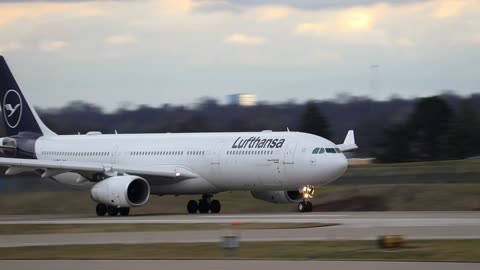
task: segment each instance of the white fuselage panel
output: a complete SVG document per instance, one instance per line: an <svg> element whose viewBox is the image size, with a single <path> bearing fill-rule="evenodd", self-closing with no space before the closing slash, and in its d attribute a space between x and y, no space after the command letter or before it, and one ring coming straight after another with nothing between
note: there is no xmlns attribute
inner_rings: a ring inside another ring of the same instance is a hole
<svg viewBox="0 0 480 270"><path fill-rule="evenodd" d="M185 167L201 177L175 183L156 181L152 185L152 193L161 195L166 194L178 195L185 194L213 193L230 190L295 190L307 185L321 185L331 182L343 174L347 166L346 157L341 153L330 153L312 154L314 148L336 148L335 144L321 137L299 132L247 132L243 133L170 133L162 134L64 135L38 138L36 145L37 159L56 160L68 160L114 164L137 165L142 166L171 165ZM56 176L54 179L65 184L75 185L75 172Z"/></svg>

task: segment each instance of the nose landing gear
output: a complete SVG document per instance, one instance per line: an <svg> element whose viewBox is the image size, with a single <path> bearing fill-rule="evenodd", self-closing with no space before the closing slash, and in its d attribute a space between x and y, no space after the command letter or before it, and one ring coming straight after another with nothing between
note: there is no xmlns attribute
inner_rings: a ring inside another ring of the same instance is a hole
<svg viewBox="0 0 480 270"><path fill-rule="evenodd" d="M313 206L311 202L309 201L303 201L298 204L298 211L301 212L312 212L313 208Z"/></svg>
<svg viewBox="0 0 480 270"><path fill-rule="evenodd" d="M308 200L311 199L312 199L315 191L315 187L312 185L306 185L308 186L304 186L300 191L301 192L303 196L303 200L298 205L298 211L301 212L312 212L313 208L312 202Z"/></svg>

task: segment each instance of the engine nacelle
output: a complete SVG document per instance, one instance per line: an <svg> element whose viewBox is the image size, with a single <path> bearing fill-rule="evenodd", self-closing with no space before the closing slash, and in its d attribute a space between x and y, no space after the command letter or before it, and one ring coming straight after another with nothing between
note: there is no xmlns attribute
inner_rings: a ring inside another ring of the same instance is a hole
<svg viewBox="0 0 480 270"><path fill-rule="evenodd" d="M103 203L109 205L121 207L136 207L141 206L147 202L150 195L150 185L146 180L140 177L132 175L125 175L123 176L114 176L106 179L94 185L91 189L90 193L93 200L99 203Z"/></svg>
<svg viewBox="0 0 480 270"><path fill-rule="evenodd" d="M277 203L297 203L302 201L303 199L303 194L301 193L297 190L293 191L251 191L252 196L257 199L263 200L268 202Z"/></svg>

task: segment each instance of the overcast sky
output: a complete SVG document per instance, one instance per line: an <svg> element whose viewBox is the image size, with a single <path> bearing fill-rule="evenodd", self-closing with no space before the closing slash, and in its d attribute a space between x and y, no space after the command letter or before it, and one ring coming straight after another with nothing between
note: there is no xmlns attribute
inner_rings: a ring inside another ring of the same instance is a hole
<svg viewBox="0 0 480 270"><path fill-rule="evenodd" d="M83 100L96 103L109 109L117 108L121 103L160 105L164 103L190 104L202 96L211 96L223 101L228 94L241 92L254 93L262 100L277 102L288 100L329 99L343 92L383 99L395 95L404 97L423 96L440 93L445 90L453 90L464 95L480 91L480 0L385 1L367 0L279 0L154 0L110 1L28 1L0 0L0 54L4 55L31 103L39 107L59 107L72 100Z"/></svg>

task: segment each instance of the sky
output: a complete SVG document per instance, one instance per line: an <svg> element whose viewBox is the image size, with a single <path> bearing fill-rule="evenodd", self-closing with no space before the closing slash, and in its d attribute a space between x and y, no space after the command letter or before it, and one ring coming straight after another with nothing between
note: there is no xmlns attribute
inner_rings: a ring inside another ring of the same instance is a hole
<svg viewBox="0 0 480 270"><path fill-rule="evenodd" d="M93 1L57 0L46 1L20 0L0 0L0 54L5 56L21 88L33 105L42 108L61 107L73 100L82 100L98 104L108 110L127 105L192 104L202 97L209 96L224 102L227 95L235 93L254 93L261 101L276 102L332 99L342 93L366 96L376 99L386 99L392 96L409 97L427 96L449 91L462 95L480 92L480 0L384 0L322 0L149 0Z"/></svg>

